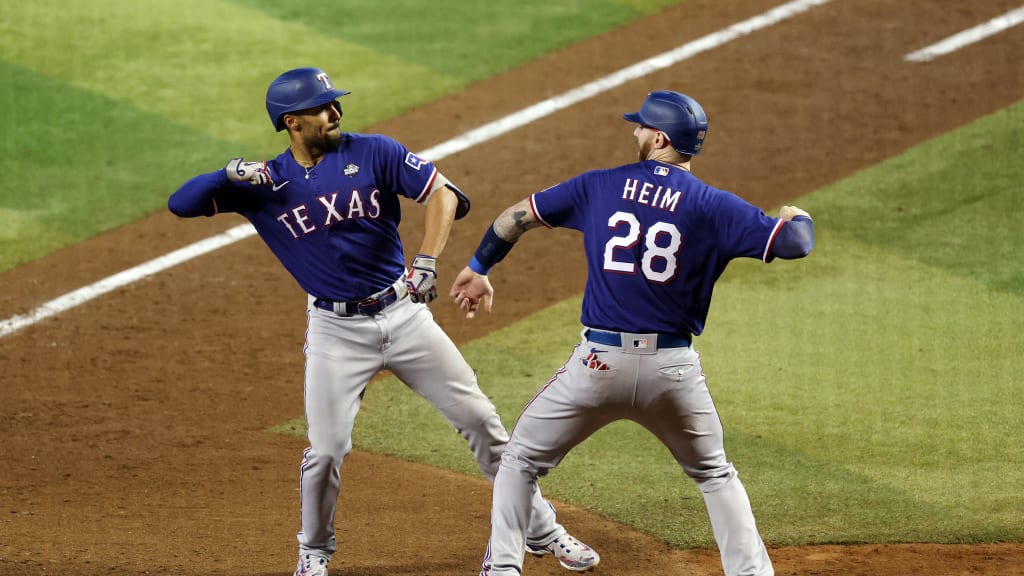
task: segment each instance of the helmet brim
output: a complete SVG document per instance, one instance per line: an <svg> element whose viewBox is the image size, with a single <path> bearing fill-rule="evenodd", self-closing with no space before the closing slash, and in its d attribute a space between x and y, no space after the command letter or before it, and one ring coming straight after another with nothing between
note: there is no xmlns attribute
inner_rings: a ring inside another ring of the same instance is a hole
<svg viewBox="0 0 1024 576"><path fill-rule="evenodd" d="M336 89L332 89L318 94L316 97L297 104L295 108L284 111L279 114L275 123L275 126L278 132L282 131L284 127L283 119L286 114L293 114L300 111L315 108L336 100L342 96L350 94L350 91Z"/></svg>

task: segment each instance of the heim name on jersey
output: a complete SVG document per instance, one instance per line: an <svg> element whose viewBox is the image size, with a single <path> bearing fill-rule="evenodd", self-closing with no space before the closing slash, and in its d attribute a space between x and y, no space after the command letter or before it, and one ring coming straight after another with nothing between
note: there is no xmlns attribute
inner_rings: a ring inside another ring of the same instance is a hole
<svg viewBox="0 0 1024 576"><path fill-rule="evenodd" d="M682 191L677 191L667 187L646 182L633 178L627 178L623 188L622 199L663 210L674 212L682 195Z"/></svg>

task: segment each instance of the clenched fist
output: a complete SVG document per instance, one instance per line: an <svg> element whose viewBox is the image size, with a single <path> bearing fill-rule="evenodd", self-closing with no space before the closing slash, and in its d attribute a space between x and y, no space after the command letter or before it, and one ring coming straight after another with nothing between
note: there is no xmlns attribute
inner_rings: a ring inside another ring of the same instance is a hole
<svg viewBox="0 0 1024 576"><path fill-rule="evenodd" d="M228 178L233 182L248 182L253 185L273 183L269 167L266 162L246 162L240 157L231 160L227 165L225 169Z"/></svg>

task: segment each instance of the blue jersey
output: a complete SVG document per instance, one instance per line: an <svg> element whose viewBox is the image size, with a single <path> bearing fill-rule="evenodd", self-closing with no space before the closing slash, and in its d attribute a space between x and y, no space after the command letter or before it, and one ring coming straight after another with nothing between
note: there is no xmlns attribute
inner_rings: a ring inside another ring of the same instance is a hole
<svg viewBox="0 0 1024 576"><path fill-rule="evenodd" d="M644 161L612 169L591 171L532 195L530 202L536 218L549 227L566 227L583 232L588 271L580 321L586 326L610 331L699 335L704 329L714 285L732 258L749 257L770 261L772 243L782 223L734 194L711 187L683 169L655 161Z"/></svg>
<svg viewBox="0 0 1024 576"><path fill-rule="evenodd" d="M318 298L337 301L348 301L362 299L393 284L405 271L405 256L398 231L401 215L399 196L404 196L422 204L428 201L438 172L433 164L408 151L403 145L386 136L345 133L338 149L327 153L316 167L308 171L295 161L289 149L268 163L274 184L254 186L247 183L238 183L218 189L214 196L217 212L239 212L252 223L264 241L304 290Z"/></svg>

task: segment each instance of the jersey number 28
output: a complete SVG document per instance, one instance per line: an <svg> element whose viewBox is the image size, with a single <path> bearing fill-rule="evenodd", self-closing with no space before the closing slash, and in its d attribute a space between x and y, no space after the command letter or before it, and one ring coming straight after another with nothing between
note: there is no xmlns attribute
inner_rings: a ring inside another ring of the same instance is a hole
<svg viewBox="0 0 1024 576"><path fill-rule="evenodd" d="M614 230L626 225L625 235L614 236L605 244L604 257L604 270L617 273L636 274L636 262L632 259L621 261L616 259L616 252L622 250L630 250L637 245L642 234L644 238L644 248L641 260L641 269L643 274L649 281L660 284L667 283L675 277L677 270L677 256L683 244L682 234L674 224L666 222L658 222L650 226L644 234L641 225L634 214L619 211L613 214L608 221L609 228Z"/></svg>

